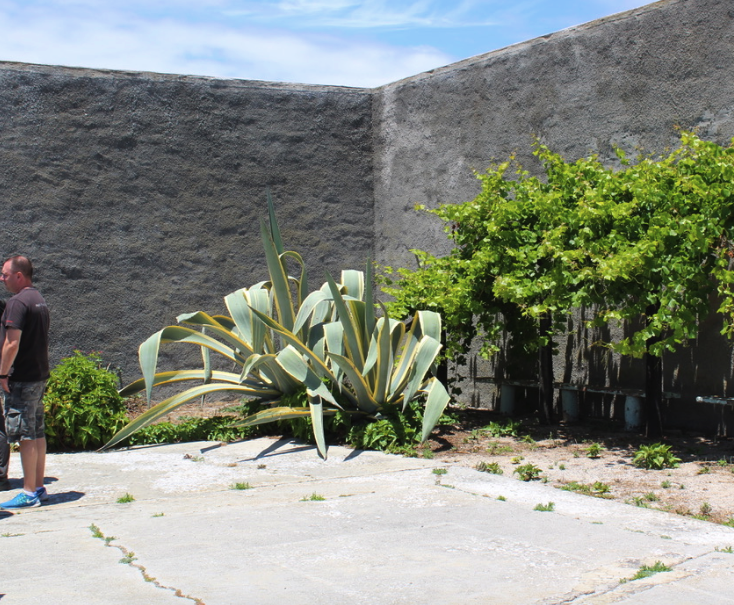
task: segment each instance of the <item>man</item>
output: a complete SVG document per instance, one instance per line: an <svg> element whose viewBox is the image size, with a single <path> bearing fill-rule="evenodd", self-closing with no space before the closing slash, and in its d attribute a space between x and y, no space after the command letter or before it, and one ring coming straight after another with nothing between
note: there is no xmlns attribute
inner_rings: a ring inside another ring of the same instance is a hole
<svg viewBox="0 0 734 605"><path fill-rule="evenodd" d="M0 384L5 400L5 416L8 441L19 442L21 462L23 473L23 490L12 499L0 504L0 508L10 510L35 507L48 498L44 485L46 450L43 398L46 382L49 376L48 337L50 318L48 308L43 298L32 283L33 269L31 262L25 256L14 256L3 262L1 278L8 291L12 293L0 320Z"/></svg>

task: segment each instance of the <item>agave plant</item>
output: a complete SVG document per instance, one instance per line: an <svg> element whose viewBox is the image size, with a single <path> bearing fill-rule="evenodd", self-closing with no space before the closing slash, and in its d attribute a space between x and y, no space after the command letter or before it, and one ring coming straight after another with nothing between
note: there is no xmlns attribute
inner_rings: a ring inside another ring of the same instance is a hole
<svg viewBox="0 0 734 605"><path fill-rule="evenodd" d="M340 411L376 419L397 406L404 409L415 397L426 396L421 440L426 440L450 399L443 385L431 374L440 346L441 316L431 311L418 311L409 326L390 318L381 304L382 316L377 317L371 289L371 271L342 271L340 283L329 276L321 288L307 295L307 275L302 257L294 251L285 251L270 198L268 200L270 222L260 226L270 280L230 293L224 300L230 315L211 315L201 312L179 315L177 326L168 326L147 339L138 350L143 377L121 390L123 397L145 390L149 403L155 386L192 381L199 383L156 404L117 433L102 449L110 448L190 400L216 392L238 393L243 397L259 401L261 409L237 424L249 426L280 420L310 417L319 454L326 458L324 416ZM160 344L173 342L188 343L202 348L202 368L157 372ZM213 370L209 359L212 351L232 362L239 371L228 372ZM305 388L309 407L286 405L290 395ZM289 276L285 261L293 261L301 269L299 278Z"/></svg>

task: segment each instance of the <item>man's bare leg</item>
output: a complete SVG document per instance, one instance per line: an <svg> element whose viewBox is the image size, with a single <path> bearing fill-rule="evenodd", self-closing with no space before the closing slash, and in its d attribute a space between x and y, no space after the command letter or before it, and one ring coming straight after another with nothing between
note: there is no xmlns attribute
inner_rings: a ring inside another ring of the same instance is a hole
<svg viewBox="0 0 734 605"><path fill-rule="evenodd" d="M23 470L24 490L29 493L34 493L36 489L36 481L39 459L39 440L20 440L20 449L21 465ZM45 461L45 438L44 441L44 459Z"/></svg>

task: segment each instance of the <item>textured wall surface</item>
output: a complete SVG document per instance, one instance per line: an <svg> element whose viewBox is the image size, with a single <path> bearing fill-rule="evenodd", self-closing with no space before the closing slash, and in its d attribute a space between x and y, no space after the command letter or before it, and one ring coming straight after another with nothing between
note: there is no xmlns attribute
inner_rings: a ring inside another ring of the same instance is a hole
<svg viewBox="0 0 734 605"><path fill-rule="evenodd" d="M258 222L265 214L265 189L271 188L287 245L305 255L313 284L322 283L324 269L361 268L371 253L380 264L414 266L410 247L445 253L448 245L438 219L413 211L413 205L468 201L480 190L473 174L515 152L527 169L539 170L530 152L534 135L570 160L592 153L613 164L612 145L658 153L677 142L675 127L696 128L702 137L725 144L734 134L734 6L727 0L664 0L657 3L480 56L374 90L278 84L0 63L0 186L4 204L0 227L4 253L24 252L38 262L38 284L53 310L53 360L74 349L103 350L107 359L123 368L125 380L137 377L135 355L139 342L183 312L196 310L223 311L222 296L265 277ZM698 394L733 394L732 347L717 336L717 320L709 319L698 344L666 359L666 388L680 392L685 406ZM643 378L640 364L587 346L593 335L561 341L556 380L640 388ZM504 359L493 365L473 359L467 399L476 404L495 405L494 381L507 375ZM601 401L599 412L619 414L619 402ZM535 374L532 362L509 373L522 378ZM704 425L717 421L718 409L704 409Z"/></svg>
<svg viewBox="0 0 734 605"><path fill-rule="evenodd" d="M212 79L57 68L0 63L0 188L3 204L0 228L4 253L23 252L37 262L39 287L52 309L52 355L55 361L77 348L103 351L105 359L123 367L125 381L137 377L137 348L140 342L185 311L223 312L223 295L266 278L258 221L266 215L266 189L272 192L286 245L303 253L313 281L321 285L325 270L362 267L372 247L371 94L361 89L296 86Z"/></svg>
<svg viewBox="0 0 734 605"><path fill-rule="evenodd" d="M697 130L702 137L725 145L734 135L734 4L719 0L667 0L539 38L382 87L374 100L375 159L375 260L391 266L415 266L410 247L442 253L449 249L440 221L432 216L412 210L417 202L433 208L440 203L470 201L480 190L472 171L483 171L494 161L503 161L514 151L525 168L537 173L539 165L531 155L533 136L571 160L594 153L614 166L613 144L633 152L639 146L650 152L661 152L677 143L676 126ZM707 333L706 356L697 347L666 359L666 388L683 393L687 401L704 391L722 393L732 380L731 345ZM588 348L588 341L562 341L555 379L590 384L615 384L640 388L644 379L641 365ZM479 361L472 369L474 383L465 390L475 403L494 403L482 397L482 384L505 370ZM523 378L534 375L535 368L530 366ZM709 360L703 367L698 362L702 356Z"/></svg>

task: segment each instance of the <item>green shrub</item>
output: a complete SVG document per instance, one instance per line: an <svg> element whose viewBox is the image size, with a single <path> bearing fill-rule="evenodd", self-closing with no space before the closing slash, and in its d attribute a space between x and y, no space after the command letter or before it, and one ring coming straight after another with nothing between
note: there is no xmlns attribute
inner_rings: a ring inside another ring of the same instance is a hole
<svg viewBox="0 0 734 605"><path fill-rule="evenodd" d="M539 478L541 472L540 468L530 463L523 465L516 468L513 474L517 474L522 481L530 481L535 480Z"/></svg>
<svg viewBox="0 0 734 605"><path fill-rule="evenodd" d="M644 468L650 470L660 470L664 468L677 467L681 460L670 451L671 446L658 443L650 445L642 445L635 454L633 461L634 465L640 468Z"/></svg>
<svg viewBox="0 0 734 605"><path fill-rule="evenodd" d="M165 443L174 443L198 441L214 441L229 442L255 436L255 430L251 428L237 427L230 426L238 419L230 416L215 416L208 418L191 418L183 417L179 423L163 422L145 427L129 437L128 445L141 445Z"/></svg>
<svg viewBox="0 0 734 605"><path fill-rule="evenodd" d="M72 451L96 449L100 447L127 423L125 401L118 393L115 374L103 366L99 353L85 354L77 350L71 357L64 358L51 372L44 398L44 404L46 412L46 435L49 451Z"/></svg>
<svg viewBox="0 0 734 605"><path fill-rule="evenodd" d="M480 461L475 467L478 471L492 474L501 475L504 473L498 462L493 462L489 463L484 461Z"/></svg>
<svg viewBox="0 0 734 605"><path fill-rule="evenodd" d="M504 424L497 422L490 422L485 428L489 435L496 438L499 437L517 437L522 423L518 421L507 420Z"/></svg>

